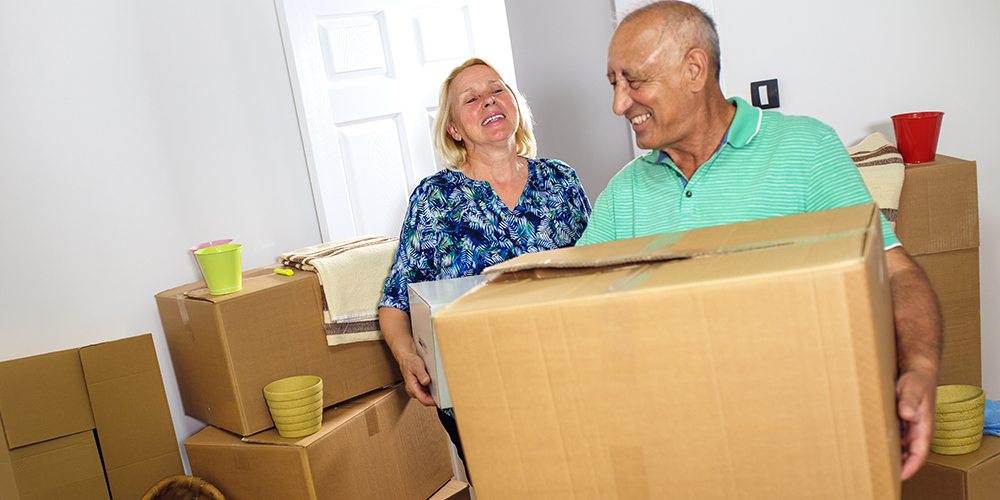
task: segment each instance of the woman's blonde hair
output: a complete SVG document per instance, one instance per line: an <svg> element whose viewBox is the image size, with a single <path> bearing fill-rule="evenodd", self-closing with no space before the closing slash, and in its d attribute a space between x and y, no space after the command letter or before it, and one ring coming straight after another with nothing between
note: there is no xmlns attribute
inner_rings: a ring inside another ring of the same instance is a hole
<svg viewBox="0 0 1000 500"><path fill-rule="evenodd" d="M449 93L451 84L460 72L469 67L477 65L483 65L491 69L499 74L493 66L479 58L471 58L452 70L442 85L439 97L439 107L432 131L435 148L442 157L443 166L451 170L456 170L466 162L467 152L464 141L456 141L448 132L447 127L453 120L452 114L453 110ZM502 82L511 93L517 106L520 118L519 125L515 133L515 139L518 156L535 157L536 153L536 145L533 133L531 114L530 109L521 94L510 87L506 82Z"/></svg>

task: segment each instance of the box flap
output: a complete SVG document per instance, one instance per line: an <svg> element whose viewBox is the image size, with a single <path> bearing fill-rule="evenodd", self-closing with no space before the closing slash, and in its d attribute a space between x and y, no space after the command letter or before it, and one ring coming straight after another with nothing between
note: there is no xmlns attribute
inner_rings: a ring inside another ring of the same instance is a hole
<svg viewBox="0 0 1000 500"><path fill-rule="evenodd" d="M9 446L14 448L85 431L95 428L86 385L77 349L72 349L8 361L0 363L0 415Z"/></svg>
<svg viewBox="0 0 1000 500"><path fill-rule="evenodd" d="M980 448L973 452L961 455L942 455L931 452L928 456L927 463L934 464L952 469L963 471L968 471L983 463L992 459L1000 453L1000 437L984 435Z"/></svg>
<svg viewBox="0 0 1000 500"><path fill-rule="evenodd" d="M724 254L812 243L821 240L856 235L864 231L876 211L875 205L871 203L840 209L800 214L773 219L765 219L721 226L715 226L659 235L566 248L522 255L485 269L483 273L506 273L539 269L574 269L599 268L684 259L701 256Z"/></svg>
<svg viewBox="0 0 1000 500"><path fill-rule="evenodd" d="M24 447L11 451L10 456L20 498L24 500L62 500L70 498L84 500L107 500L109 496L98 448L92 430Z"/></svg>
<svg viewBox="0 0 1000 500"><path fill-rule="evenodd" d="M281 267L277 264L268 267L258 268L243 272L242 290L234 293L223 295L213 296L203 282L196 284L200 286L184 290L184 294L189 298L207 301L213 303L223 303L228 301L237 300L241 297L273 287L281 282L305 279L316 279L316 274L311 272L296 270L292 276L281 275L273 272L274 268Z"/></svg>
<svg viewBox="0 0 1000 500"><path fill-rule="evenodd" d="M151 470L142 468L134 469L132 480L142 480L148 487L164 477L182 473L183 469L167 400L151 335L150 334L84 347L79 353L92 403L94 418L105 466L109 472L162 457L175 457L161 469ZM112 490L124 498L140 497L146 492L133 489L121 493L119 485L111 484ZM148 473L147 477L134 477L140 472Z"/></svg>
<svg viewBox="0 0 1000 500"><path fill-rule="evenodd" d="M285 445L305 448L329 434L334 432L352 419L364 414L366 410L376 405L380 401L391 396L394 389L403 384L395 384L390 387L377 390L341 403L326 409L323 414L323 423L321 429L312 435L301 438L285 438L280 436L276 428L272 428L250 436L244 437L243 441L247 443Z"/></svg>

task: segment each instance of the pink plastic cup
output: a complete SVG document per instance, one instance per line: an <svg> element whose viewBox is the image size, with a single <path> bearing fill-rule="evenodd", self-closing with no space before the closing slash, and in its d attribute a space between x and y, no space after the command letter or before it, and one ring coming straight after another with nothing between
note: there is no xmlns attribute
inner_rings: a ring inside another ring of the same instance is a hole
<svg viewBox="0 0 1000 500"><path fill-rule="evenodd" d="M891 117L897 142L897 146L906 164L930 162L934 161L944 112L917 112L895 115Z"/></svg>
<svg viewBox="0 0 1000 500"><path fill-rule="evenodd" d="M197 257L195 256L195 252L200 249L229 244L234 240L231 239L224 239L220 240L215 240L203 243L190 247L189 249L193 257L195 257L196 262L198 261ZM199 263L199 270L202 276L203 281L207 281L205 278L204 273L201 269Z"/></svg>

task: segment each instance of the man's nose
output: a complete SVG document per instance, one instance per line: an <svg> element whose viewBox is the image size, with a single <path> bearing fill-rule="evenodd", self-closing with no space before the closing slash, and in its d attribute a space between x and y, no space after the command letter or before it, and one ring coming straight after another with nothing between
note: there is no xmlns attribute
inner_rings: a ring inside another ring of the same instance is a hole
<svg viewBox="0 0 1000 500"><path fill-rule="evenodd" d="M631 105L632 101L629 94L629 87L620 83L616 83L613 88L614 89L613 106L613 112L617 115L623 115Z"/></svg>

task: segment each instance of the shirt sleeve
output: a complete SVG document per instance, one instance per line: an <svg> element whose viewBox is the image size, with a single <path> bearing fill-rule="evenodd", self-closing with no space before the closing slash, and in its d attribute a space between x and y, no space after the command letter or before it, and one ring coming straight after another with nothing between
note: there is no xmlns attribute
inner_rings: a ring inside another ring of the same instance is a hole
<svg viewBox="0 0 1000 500"><path fill-rule="evenodd" d="M392 307L409 313L408 284L425 281L424 276L430 260L425 252L422 252L419 245L422 235L426 230L426 225L420 222L426 191L418 187L411 196L406 216L401 229L396 259L385 282L380 307Z"/></svg>
<svg viewBox="0 0 1000 500"><path fill-rule="evenodd" d="M816 211L843 207L873 202L872 198L855 164L834 131L831 129L818 144L810 175L807 198L807 211ZM901 245L885 217L880 213L881 224L885 249Z"/></svg>

